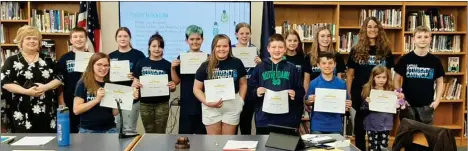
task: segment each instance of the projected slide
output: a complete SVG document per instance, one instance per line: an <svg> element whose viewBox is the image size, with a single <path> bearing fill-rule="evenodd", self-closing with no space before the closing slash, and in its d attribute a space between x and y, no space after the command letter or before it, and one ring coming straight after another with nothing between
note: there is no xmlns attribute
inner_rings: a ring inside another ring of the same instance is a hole
<svg viewBox="0 0 468 151"><path fill-rule="evenodd" d="M204 40L201 50L207 53L211 52L211 42L214 36L219 33L227 34L231 39L233 45L237 42L235 35L235 25L240 22L246 22L250 24L250 2L120 2L120 26L129 28L132 34L132 38L131 42L134 48L138 49L148 56L148 43L149 37L157 31L164 37L165 43L164 57L170 61L176 58L180 52L187 52L189 48L185 41L185 33L186 27L192 24L202 27L204 32Z"/></svg>

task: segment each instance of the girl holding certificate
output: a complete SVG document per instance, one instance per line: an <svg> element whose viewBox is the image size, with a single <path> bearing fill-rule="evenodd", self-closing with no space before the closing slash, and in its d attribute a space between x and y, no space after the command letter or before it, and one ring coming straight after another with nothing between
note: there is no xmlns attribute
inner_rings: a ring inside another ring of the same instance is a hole
<svg viewBox="0 0 468 151"><path fill-rule="evenodd" d="M365 139L365 132L363 126L364 115L360 109L362 102L364 99L361 97L362 87L369 79L371 71L376 65L384 65L389 69L394 66L394 61L390 47L389 41L384 31L382 24L374 17L370 17L365 19L358 34L358 42L351 50L348 60L347 67L348 65L347 78L347 85L348 93L350 93L353 107L356 112L354 126L354 130L356 145L360 150L366 150Z"/></svg>
<svg viewBox="0 0 468 151"><path fill-rule="evenodd" d="M180 109L179 130L179 134L206 134L206 130L205 126L202 122L201 108L201 104L198 100L194 95L193 91L193 87L195 78L195 74L181 74L181 61L179 55L178 58L171 63L171 73L172 79L176 85L180 83ZM188 53L202 53L200 49L203 42L203 32L202 28L196 25L191 25L187 27L185 37L190 50L189 49Z"/></svg>
<svg viewBox="0 0 468 151"><path fill-rule="evenodd" d="M250 93L256 98L256 109L255 107L256 114L255 118L256 122L256 127L257 134L269 134L268 125L271 124L292 127L298 127L301 121L303 103L304 89L300 78L301 76L297 70L296 66L294 64L290 63L283 58L286 52L286 48L285 41L282 35L278 34L275 34L269 38L268 51L271 57L262 61L259 65L257 65L248 81L249 89L251 89ZM264 98L266 90L274 94L283 92L287 90L287 96L281 95L282 98L288 98L287 104L288 103L287 113L281 114L276 114L264 112L262 108L264 105Z"/></svg>
<svg viewBox="0 0 468 151"><path fill-rule="evenodd" d="M243 109L240 116L240 121L239 125L240 129L242 135L251 135L252 120L254 112L254 99L248 92L245 98ZM237 44L233 44L232 47L256 47L256 46L250 43L251 39L251 28L249 24L244 22L237 24L235 30L236 37L238 41ZM246 67L247 77L246 75L247 81L250 76L254 68L250 68ZM258 64L257 65L261 63L261 59L257 56L254 61ZM260 55L259 49L257 47L257 55Z"/></svg>
<svg viewBox="0 0 468 151"><path fill-rule="evenodd" d="M171 63L165 59L163 57L164 41L162 36L158 32L150 37L148 44L149 52L148 50L149 57L141 60L136 64L135 69L133 73L134 78L133 85L138 88L142 88L141 90L142 92L146 85L141 83L142 79L145 75L147 77L153 75L166 75L168 82L166 90L169 89L172 91L175 91L175 84L171 80ZM169 107L168 102L170 98L170 95L163 95L157 94L154 96L142 96L145 94L141 93L140 103L141 107L140 113L144 128L146 133L156 133L165 134L166 130L167 121L169 114Z"/></svg>
<svg viewBox="0 0 468 151"><path fill-rule="evenodd" d="M130 42L131 38L131 34L130 30L126 27L121 27L116 31L115 38L118 45L118 50L113 51L109 55L110 59L114 61L129 60L130 73L126 76L128 76L128 81L114 82L113 83L122 85L131 86L133 78L133 73L132 75L134 65L140 60L145 58L145 55L139 50L132 48ZM122 110L122 113L124 118L123 121L124 130L128 132L136 133L136 127L140 106L139 102L135 100L131 111ZM118 120L119 116L117 116L116 124L122 120Z"/></svg>
<svg viewBox="0 0 468 151"><path fill-rule="evenodd" d="M234 135L236 131L242 109L247 88L246 71L244 65L240 59L233 57L232 52L231 42L228 36L223 34L220 34L215 36L212 42L212 51L208 61L204 62L197 71L195 77L195 82L193 88L193 93L202 103L202 122L206 125L207 133L211 135ZM224 100L221 98L218 100L213 102L208 99L208 92L206 96L204 91L215 91L208 89L204 89L205 80L220 79L226 79L226 78L234 80L235 99Z"/></svg>
<svg viewBox="0 0 468 151"><path fill-rule="evenodd" d="M95 53L91 58L84 73L82 77L78 82L75 92L74 104L73 108L76 115L80 115L80 124L79 133L118 133L114 120L114 116L118 115L118 111L119 110L100 106L100 102L102 101L105 94L104 86L106 82L109 82L109 77L110 59L106 54L102 53ZM138 92L135 88L133 95L135 99L138 98Z"/></svg>
<svg viewBox="0 0 468 151"><path fill-rule="evenodd" d="M367 132L369 142L369 146L370 150L387 150L389 138L389 134L393 127L393 122L394 114L390 113L379 112L369 111L370 94L372 89L390 91L394 91L394 87L391 83L391 72L388 72L387 68L384 66L379 65L379 66L374 67L371 73L369 81L363 86L362 98L366 98L361 108L365 112L369 112L364 119L364 128ZM401 93L399 93L399 99L401 99Z"/></svg>

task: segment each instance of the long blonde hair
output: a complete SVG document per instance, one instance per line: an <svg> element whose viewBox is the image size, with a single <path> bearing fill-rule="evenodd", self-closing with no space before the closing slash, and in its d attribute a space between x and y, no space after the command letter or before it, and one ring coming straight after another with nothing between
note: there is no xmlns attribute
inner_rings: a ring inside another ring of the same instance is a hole
<svg viewBox="0 0 468 151"><path fill-rule="evenodd" d="M384 90L391 91L395 90L394 89L394 87L392 84L391 74L385 66L381 65L376 65L372 70L368 81L363 87L361 95L362 95L362 98L366 98L369 97L370 93L371 90L374 89L375 85L375 81L374 80L375 76L376 76L383 73L387 76L387 80L384 86Z"/></svg>
<svg viewBox="0 0 468 151"><path fill-rule="evenodd" d="M370 41L367 35L367 26L370 21L374 21L377 25L378 30L378 34L375 40L376 48L377 49L376 54L376 60L383 60L387 55L391 54L390 46L390 42L387 37L383 27L381 23L377 18L373 17L369 17L364 20L364 21L358 34L358 41L356 45L354 47L355 52L353 57L356 62L365 61L369 60Z"/></svg>
<svg viewBox="0 0 468 151"><path fill-rule="evenodd" d="M218 34L213 38L211 48L211 55L209 56L208 65L208 79L210 79L213 77L214 71L216 67L219 63L219 61L215 53L215 49L217 44L219 40L223 39L227 39L229 43L229 53L227 57L227 59L228 59L233 56L232 54L232 50L231 41L229 37L227 35L223 34Z"/></svg>
<svg viewBox="0 0 468 151"><path fill-rule="evenodd" d="M88 93L96 95L97 90L101 87L100 86L96 81L95 77L93 76L95 75L94 70L94 64L99 60L103 58L106 58L110 64L110 58L105 54L100 52L98 53L93 54L89 61L86 69L82 76L81 80L83 81L85 86L87 89ZM109 81L109 73L104 77L104 81ZM108 71L110 69L109 67Z"/></svg>
<svg viewBox="0 0 468 151"><path fill-rule="evenodd" d="M318 41L319 33L322 31L327 30L331 35L331 31L326 27L320 27L317 32L316 31L315 37L312 44L311 51L309 51L307 55L309 55L310 59L310 63L313 67L314 66L317 64L319 58L318 57L318 52L320 52L319 39ZM331 41L326 50L326 52L333 53L334 56L337 53L336 50L335 50L332 42Z"/></svg>

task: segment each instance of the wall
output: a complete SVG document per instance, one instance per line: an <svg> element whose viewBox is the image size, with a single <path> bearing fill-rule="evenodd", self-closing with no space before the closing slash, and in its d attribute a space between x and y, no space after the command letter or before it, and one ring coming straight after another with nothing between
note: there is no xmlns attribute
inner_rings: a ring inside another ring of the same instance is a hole
<svg viewBox="0 0 468 151"><path fill-rule="evenodd" d="M114 36L115 36L115 32L119 27L119 2L107 2L101 1L101 27L102 37L101 46L102 46L101 50L105 53L109 53L117 49ZM262 17L263 2L251 2L251 15L252 37L252 43L257 46L260 46L261 25Z"/></svg>

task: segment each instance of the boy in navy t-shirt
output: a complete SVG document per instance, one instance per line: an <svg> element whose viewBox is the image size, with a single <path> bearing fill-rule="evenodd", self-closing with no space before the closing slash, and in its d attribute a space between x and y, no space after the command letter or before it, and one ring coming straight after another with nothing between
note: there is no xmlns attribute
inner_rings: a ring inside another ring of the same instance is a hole
<svg viewBox="0 0 468 151"><path fill-rule="evenodd" d="M304 102L309 106L314 105L315 97L315 92L316 88L338 89L342 90L346 90L346 83L333 74L336 66L335 55L331 53L325 52L320 52L319 55L317 64L321 70L321 74L315 79L311 81L307 93L307 100ZM311 118L311 134L328 134L332 133L341 134L342 132L343 121L340 113L332 113L320 112L312 111L310 116ZM346 109L348 110L351 106L351 100L347 100L346 101ZM347 94L347 99L350 97Z"/></svg>

